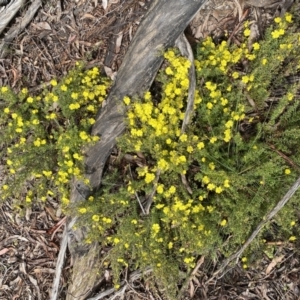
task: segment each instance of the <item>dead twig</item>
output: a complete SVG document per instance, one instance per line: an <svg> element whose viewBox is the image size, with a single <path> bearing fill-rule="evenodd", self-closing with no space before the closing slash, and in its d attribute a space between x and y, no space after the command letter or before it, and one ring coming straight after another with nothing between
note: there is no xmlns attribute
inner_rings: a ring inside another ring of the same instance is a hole
<svg viewBox="0 0 300 300"><path fill-rule="evenodd" d="M123 281L122 280L120 289L118 291L114 288L112 288L103 292L102 292L95 296L91 298L86 299L88 300L99 300L116 292L116 294L109 299L114 299L115 297L116 296L121 294L124 293L124 292L129 284L130 283L131 283L145 275L146 275L152 272L152 268L148 267L150 268L146 268L145 271L141 271L139 270L135 271L130 275L128 280L127 281Z"/></svg>
<svg viewBox="0 0 300 300"><path fill-rule="evenodd" d="M181 133L184 133L190 121L192 115L194 111L194 104L196 84L196 77L195 72L194 57L192 49L190 44L184 34L182 33L178 38L175 43L175 44L179 49L182 55L187 57L191 64L189 71L189 86L187 102L187 106L183 122L182 124ZM189 185L185 174L181 174L181 179L189 194L192 194L192 190Z"/></svg>
<svg viewBox="0 0 300 300"><path fill-rule="evenodd" d="M50 300L57 300L59 295L59 286L61 275L62 270L64 263L65 254L67 249L68 239L68 232L67 227L66 225L63 234L63 236L61 242L60 249L56 265L56 269L54 277L52 289L51 293Z"/></svg>

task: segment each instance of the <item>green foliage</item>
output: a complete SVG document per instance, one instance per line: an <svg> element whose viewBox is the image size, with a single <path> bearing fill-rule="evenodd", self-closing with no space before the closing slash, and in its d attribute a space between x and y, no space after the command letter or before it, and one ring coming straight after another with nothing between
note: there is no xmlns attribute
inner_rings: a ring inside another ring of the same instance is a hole
<svg viewBox="0 0 300 300"><path fill-rule="evenodd" d="M105 97L108 84L104 79L100 77L98 67L84 72L82 64L78 64L76 68L72 71L58 84L56 80L50 80L51 88L46 88L38 95L29 95L26 87L17 95L9 87L1 87L0 92L2 110L0 114L0 125L2 134L0 156L6 163L5 178L0 194L2 199L13 198L17 206L25 206L35 202L44 202L49 197L58 197L65 207L69 202L69 191L70 181L74 175L83 179L84 146L95 142L99 138L89 136L90 126L95 122L94 117L99 106Z"/></svg>
<svg viewBox="0 0 300 300"><path fill-rule="evenodd" d="M128 132L117 141L121 153L127 153L121 160L121 166L130 153L131 158L122 174L122 180L109 180L113 185L104 185L104 189L90 207L85 204L78 210L84 213L84 221L93 220L89 241L99 238L103 244L111 246L110 263L116 275L124 268L144 268L151 266L156 277L175 298L177 284L181 281L181 271L188 273L201 255L215 256L217 252L227 257L242 245L258 224L290 188L299 174L297 164L299 157L298 151L300 134L299 127L299 83L287 84L286 77L297 72L300 55L298 34L287 14L283 20L276 19L275 25L266 32L265 40L254 43L250 51L245 42L238 47L233 47L224 42L219 45L214 44L211 38L207 38L198 49L195 64L197 72L197 85L192 122L184 133L181 126L184 117L189 83L188 75L189 61L170 50L164 54L168 66L157 76L162 86L161 99L152 99L151 92L146 92L142 99L123 98L127 109ZM299 193L293 199L276 218L276 234L269 225L248 252L255 251L264 244L266 239L294 240L295 228L295 211L293 205L299 202ZM244 34L248 36L248 28L246 23ZM149 211L147 204L153 202ZM245 268L247 259L242 260Z"/></svg>
<svg viewBox="0 0 300 300"><path fill-rule="evenodd" d="M175 298L177 286L191 270L201 255L214 257L218 254L227 257L240 247L258 224L288 190L299 175L300 156L298 151L300 136L299 81L292 84L287 81L299 71L300 49L299 45L300 37L289 13L282 19L276 17L274 26L268 29L263 40L247 47L247 38L250 33L247 22L244 29L245 42L238 46L230 46L225 40L217 46L210 37L203 41L197 50L195 64L197 76L197 87L194 103L194 113L187 129L181 129L185 114L189 83L188 71L191 63L171 49L164 54L166 65L156 80L162 85L161 99L154 98L149 91L140 99L123 98L124 105L127 109L127 131L117 142L121 154L115 163L115 171L106 171L101 190L75 208L82 224L89 227L88 244L96 240L111 249L103 265L113 268L116 287L123 268L135 269L151 267L155 276L168 294ZM0 91L5 103L0 125L4 130L4 144L1 156L6 160L8 175L1 192L2 199L14 195L31 203L33 199L46 200L50 192L57 195L64 204L68 204L68 185L72 176L82 177L83 146L95 139L87 134L97 107L105 95L107 84L100 79L97 69L84 72L79 68L72 72L59 84L52 80L53 91L45 90L42 95L31 97L23 90L18 96L4 86ZM297 192L294 197L265 229L248 253L255 251L267 240L277 239L294 241L298 232L296 228L295 204L300 202ZM247 257L241 260L246 268ZM22 190L26 182L26 191ZM44 158L37 161L38 156Z"/></svg>

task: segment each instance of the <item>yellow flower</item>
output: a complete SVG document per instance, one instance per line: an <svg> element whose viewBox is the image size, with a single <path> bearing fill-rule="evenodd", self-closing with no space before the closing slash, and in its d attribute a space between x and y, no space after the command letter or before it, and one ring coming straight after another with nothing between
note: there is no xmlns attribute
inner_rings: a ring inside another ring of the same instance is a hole
<svg viewBox="0 0 300 300"><path fill-rule="evenodd" d="M45 169L42 173L48 178L52 175L52 171L45 171Z"/></svg>
<svg viewBox="0 0 300 300"><path fill-rule="evenodd" d="M4 113L8 114L10 112L9 108L5 108L4 111Z"/></svg>
<svg viewBox="0 0 300 300"><path fill-rule="evenodd" d="M288 23L292 23L293 22L292 19L292 15L290 13L286 13L285 15L285 19Z"/></svg>
<svg viewBox="0 0 300 300"><path fill-rule="evenodd" d="M244 31L244 36L246 37L250 36L250 34L251 32L249 28L246 28Z"/></svg>
<svg viewBox="0 0 300 300"><path fill-rule="evenodd" d="M207 186L207 189L211 191L215 189L215 185L213 183L209 183Z"/></svg>
<svg viewBox="0 0 300 300"><path fill-rule="evenodd" d="M197 144L197 148L200 150L204 148L205 146L203 142L200 142Z"/></svg>
<svg viewBox="0 0 300 300"><path fill-rule="evenodd" d="M224 227L225 225L226 227L227 222L226 218L225 220L224 218L220 223L220 225Z"/></svg>
<svg viewBox="0 0 300 300"><path fill-rule="evenodd" d="M222 187L218 186L220 187L216 187L215 191L218 195L219 194L223 191Z"/></svg>
<svg viewBox="0 0 300 300"><path fill-rule="evenodd" d="M167 67L165 71L166 74L169 75L173 75L174 74L171 68L169 67Z"/></svg>
<svg viewBox="0 0 300 300"><path fill-rule="evenodd" d="M98 222L100 219L101 218L97 215L93 215L92 218L93 221Z"/></svg>
<svg viewBox="0 0 300 300"><path fill-rule="evenodd" d="M169 193L172 194L174 194L176 191L176 187L175 186L171 186L169 189Z"/></svg>
<svg viewBox="0 0 300 300"><path fill-rule="evenodd" d="M32 97L28 97L26 101L29 103L33 103L33 99L34 100Z"/></svg>
<svg viewBox="0 0 300 300"><path fill-rule="evenodd" d="M5 185L2 186L3 191L4 190L8 190L9 188L9 186L5 184Z"/></svg>
<svg viewBox="0 0 300 300"><path fill-rule="evenodd" d="M57 81L54 79L53 78L50 82L50 83L52 86L56 86L57 85Z"/></svg>
<svg viewBox="0 0 300 300"><path fill-rule="evenodd" d="M75 110L80 108L80 104L78 103L73 103L69 105L69 109L71 110Z"/></svg>
<svg viewBox="0 0 300 300"><path fill-rule="evenodd" d="M212 170L216 169L215 168L215 164L212 162L210 163L209 164L209 168Z"/></svg>
<svg viewBox="0 0 300 300"><path fill-rule="evenodd" d="M148 183L152 182L155 178L155 175L152 173L147 173L145 177L145 182Z"/></svg>
<svg viewBox="0 0 300 300"><path fill-rule="evenodd" d="M88 211L87 210L86 208L81 208L77 211L79 211L79 213L84 214Z"/></svg>
<svg viewBox="0 0 300 300"><path fill-rule="evenodd" d="M38 119L34 119L32 122L33 125L38 125L40 123Z"/></svg>
<svg viewBox="0 0 300 300"><path fill-rule="evenodd" d="M67 91L68 89L69 88L65 85L63 85L59 88L63 91Z"/></svg>
<svg viewBox="0 0 300 300"><path fill-rule="evenodd" d="M156 223L152 225L152 230L155 236L160 230L160 225Z"/></svg>
<svg viewBox="0 0 300 300"><path fill-rule="evenodd" d="M179 139L179 140L183 142L187 141L187 135L186 134L182 134Z"/></svg>
<svg viewBox="0 0 300 300"><path fill-rule="evenodd" d="M291 170L289 169L285 169L285 171L284 171L286 175L287 175L291 174Z"/></svg>
<svg viewBox="0 0 300 300"><path fill-rule="evenodd" d="M289 93L288 91L287 96L288 101L292 101L294 97L294 94L290 92Z"/></svg>
<svg viewBox="0 0 300 300"><path fill-rule="evenodd" d="M223 184L225 188L229 188L230 186L229 181L227 178L224 182L224 184Z"/></svg>
<svg viewBox="0 0 300 300"><path fill-rule="evenodd" d="M212 109L213 108L213 104L210 102L208 102L206 106L207 106L208 109Z"/></svg>
<svg viewBox="0 0 300 300"><path fill-rule="evenodd" d="M56 118L56 114L55 113L51 113L48 117L48 119L51 119L49 120L54 119Z"/></svg>
<svg viewBox="0 0 300 300"><path fill-rule="evenodd" d="M274 20L276 24L277 22L277 24L281 22L281 18L280 17L276 17Z"/></svg>
<svg viewBox="0 0 300 300"><path fill-rule="evenodd" d="M217 137L213 136L215 137L213 137L210 139L210 143L212 143L212 144L216 142L217 141Z"/></svg>
<svg viewBox="0 0 300 300"><path fill-rule="evenodd" d="M235 71L235 72L232 73L232 77L235 79L237 79L239 77L239 73Z"/></svg>
<svg viewBox="0 0 300 300"><path fill-rule="evenodd" d="M123 100L126 105L129 105L131 101L129 97L127 96L126 95L123 99Z"/></svg>
<svg viewBox="0 0 300 300"><path fill-rule="evenodd" d="M246 74L246 76L242 76L242 82L246 84L249 82L249 78Z"/></svg>
<svg viewBox="0 0 300 300"><path fill-rule="evenodd" d="M157 187L157 192L158 194L162 194L164 190L164 185L163 184L159 184Z"/></svg>
<svg viewBox="0 0 300 300"><path fill-rule="evenodd" d="M86 132L82 131L79 133L80 138L83 140L87 140L88 138L88 136Z"/></svg>
<svg viewBox="0 0 300 300"><path fill-rule="evenodd" d="M8 89L5 85L4 87L1 87L1 92L4 93L8 91Z"/></svg>
<svg viewBox="0 0 300 300"><path fill-rule="evenodd" d="M291 236L289 239L289 241L293 242L294 241L297 239L295 236Z"/></svg>
<svg viewBox="0 0 300 300"><path fill-rule="evenodd" d="M187 152L190 153L192 153L194 149L193 148L192 146L188 146L187 148Z"/></svg>
<svg viewBox="0 0 300 300"><path fill-rule="evenodd" d="M259 42L258 44L256 41L253 45L253 49L255 50L259 50L260 48Z"/></svg>
<svg viewBox="0 0 300 300"><path fill-rule="evenodd" d="M284 35L285 31L285 30L281 28L282 29L278 29L271 32L272 38L275 39L279 38L280 36Z"/></svg>

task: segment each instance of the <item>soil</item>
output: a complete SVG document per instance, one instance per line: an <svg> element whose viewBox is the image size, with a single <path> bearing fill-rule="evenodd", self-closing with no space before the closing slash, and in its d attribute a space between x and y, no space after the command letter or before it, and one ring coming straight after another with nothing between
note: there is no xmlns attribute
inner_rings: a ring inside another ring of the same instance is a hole
<svg viewBox="0 0 300 300"><path fill-rule="evenodd" d="M16 36L0 59L0 86L9 85L18 91L25 86L33 92L39 90L43 83L49 83L50 79L63 77L78 61L86 61L88 66L100 66L103 72L112 79L116 76L124 54L152 0L96 0L56 1L45 1L27 27ZM49 299L65 220L57 200L51 198L44 207L35 206L31 209L19 210L15 207L12 200L5 201L0 208L0 299ZM211 277L220 264L219 260L212 261L205 259L199 263L199 268L190 282L187 289L183 291L183 299L300 299L300 254L296 244L275 242L272 245L272 256L263 253L257 264L245 269L240 265L236 265L218 278ZM269 22L287 8L283 5L274 4L273 0L271 7L255 7L254 1L220 0L210 0L196 16L187 29L186 34L191 44L195 45L208 35L212 35L218 41L229 35L232 42L238 42L242 30L241 21L248 19L257 25L261 33ZM161 299L160 295L145 281L136 280L132 286L114 299ZM60 299L64 299L72 265L69 255L66 259L61 281ZM12 28L17 28L30 4L26 4L9 24L1 38ZM101 292L112 287L108 282L101 286ZM288 1L277 1L282 4ZM102 299L113 299L108 296Z"/></svg>

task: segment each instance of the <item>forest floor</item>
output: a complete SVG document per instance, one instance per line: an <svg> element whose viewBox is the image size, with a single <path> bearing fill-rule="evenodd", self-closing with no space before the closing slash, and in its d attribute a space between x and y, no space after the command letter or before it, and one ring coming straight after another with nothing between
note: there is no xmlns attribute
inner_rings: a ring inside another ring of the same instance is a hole
<svg viewBox="0 0 300 300"><path fill-rule="evenodd" d="M45 1L25 30L21 31L9 46L7 52L0 59L0 86L9 85L17 91L25 86L32 91L40 90L42 83L48 83L51 79L63 77L78 61L86 61L88 66L100 66L103 73L113 79L116 74L124 56L140 22L152 1L148 0L121 0L99 1L95 0L57 1ZM65 219L61 211L57 199L50 199L43 208L36 206L21 213L15 209L12 201L7 201L0 206L0 299L49 299ZM256 265L250 265L246 270L240 265L236 265L220 278L210 278L218 266L218 261L204 260L185 294L185 299L300 299L300 253L295 244L278 242L271 245L273 255L263 254ZM189 41L194 45L210 34L217 40L221 40L227 34L233 42L236 36L244 29L239 20L250 20L258 24L258 28L262 31L273 18L281 12L277 5L270 8L257 8L245 5L240 6L236 0L210 0L197 15L186 32ZM143 281L138 281L126 293L124 299L158 299ZM61 299L65 299L65 294L71 268L71 258L67 257L61 280ZM26 4L7 29L18 26L29 4ZM104 287L108 288L112 286L109 280Z"/></svg>

